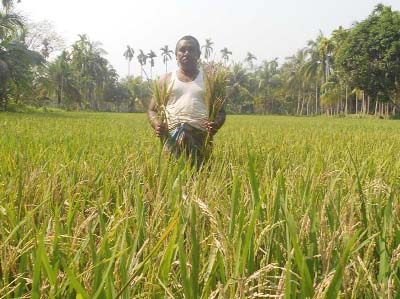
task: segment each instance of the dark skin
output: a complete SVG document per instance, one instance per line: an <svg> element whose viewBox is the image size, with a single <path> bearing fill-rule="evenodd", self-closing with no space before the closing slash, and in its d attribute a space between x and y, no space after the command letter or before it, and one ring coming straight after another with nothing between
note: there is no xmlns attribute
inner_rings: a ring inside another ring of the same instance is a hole
<svg viewBox="0 0 400 299"><path fill-rule="evenodd" d="M176 50L176 59L179 65L179 69L177 72L178 79L183 82L190 82L194 81L199 73L198 67L198 63L200 56L200 51L196 45L192 40L181 40L178 44ZM155 100L153 98L149 104L148 115L149 121L157 137L168 136L168 128L164 125L161 124L157 116L157 108ZM223 107L214 122L206 122L205 126L211 135L215 135L219 129L224 124L226 117L226 113ZM170 73L160 79L160 84L163 84L166 79L168 83L172 74Z"/></svg>

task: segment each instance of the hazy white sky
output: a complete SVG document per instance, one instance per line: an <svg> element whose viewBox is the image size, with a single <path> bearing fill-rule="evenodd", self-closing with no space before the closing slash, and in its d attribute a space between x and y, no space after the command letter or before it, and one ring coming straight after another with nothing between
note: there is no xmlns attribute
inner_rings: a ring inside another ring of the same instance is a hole
<svg viewBox="0 0 400 299"><path fill-rule="evenodd" d="M327 35L339 26L350 27L354 21L360 21L368 16L376 4L381 3L392 6L393 10L400 10L400 0L328 0L249 0L245 1L233 0L139 0L23 0L16 8L33 21L49 20L54 24L57 32L61 34L69 45L77 39L77 34L87 33L91 40L102 42L104 49L108 52L107 57L121 76L127 75L127 62L123 56L127 44L133 47L136 55L139 49L143 49L146 53L151 49L157 53L155 73L161 74L165 70L159 50L164 45L174 48L177 40L182 36L189 34L197 37L202 45L206 38L211 38L214 43L214 56L220 58L220 49L226 47L233 52L232 59L236 61L242 61L248 51L252 52L260 61L277 57L281 60L306 45L307 40L315 38L320 30ZM141 72L135 57L131 69L136 76ZM175 68L175 60L172 60L170 69Z"/></svg>

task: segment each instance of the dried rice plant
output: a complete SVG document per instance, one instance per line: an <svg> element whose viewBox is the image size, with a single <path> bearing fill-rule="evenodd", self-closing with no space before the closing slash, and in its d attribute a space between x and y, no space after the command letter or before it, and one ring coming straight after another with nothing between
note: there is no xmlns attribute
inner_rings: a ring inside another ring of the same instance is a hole
<svg viewBox="0 0 400 299"><path fill-rule="evenodd" d="M204 66L205 91L204 97L208 112L208 119L210 122L214 122L226 101L226 88L229 74L227 69L221 64L215 63L211 63Z"/></svg>
<svg viewBox="0 0 400 299"><path fill-rule="evenodd" d="M157 116L161 124L162 125L166 125L164 126L168 127L168 123L166 115L166 107L172 95L172 90L173 84L168 84L167 80L162 80L164 81L154 81L153 90L153 97L156 103L157 109Z"/></svg>
<svg viewBox="0 0 400 299"><path fill-rule="evenodd" d="M229 73L226 67L219 63L211 63L205 65L203 70L205 85L205 89L204 98L208 113L208 122L215 122L218 116L226 101L226 88L228 80ZM207 157L210 155L212 146L211 142L212 138L210 129L208 132L204 147L204 156Z"/></svg>

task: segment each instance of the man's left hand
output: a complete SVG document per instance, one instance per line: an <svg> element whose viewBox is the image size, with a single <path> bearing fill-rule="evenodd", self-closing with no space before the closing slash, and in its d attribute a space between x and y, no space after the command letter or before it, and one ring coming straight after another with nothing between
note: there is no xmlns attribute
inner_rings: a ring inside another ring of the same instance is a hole
<svg viewBox="0 0 400 299"><path fill-rule="evenodd" d="M209 134L212 136L216 134L218 130L218 127L216 123L215 122L207 121L205 125L206 128Z"/></svg>

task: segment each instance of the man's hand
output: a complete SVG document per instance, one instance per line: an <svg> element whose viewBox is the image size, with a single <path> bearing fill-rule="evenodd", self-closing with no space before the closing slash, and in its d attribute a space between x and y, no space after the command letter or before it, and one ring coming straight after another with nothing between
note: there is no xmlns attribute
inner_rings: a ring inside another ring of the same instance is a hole
<svg viewBox="0 0 400 299"><path fill-rule="evenodd" d="M218 129L219 128L215 122L207 121L205 124L205 126L208 132L211 136L215 135L217 133Z"/></svg>
<svg viewBox="0 0 400 299"><path fill-rule="evenodd" d="M163 137L168 135L168 129L166 125L167 124L162 124L157 120L153 120L153 124L152 125L154 130L157 137Z"/></svg>

